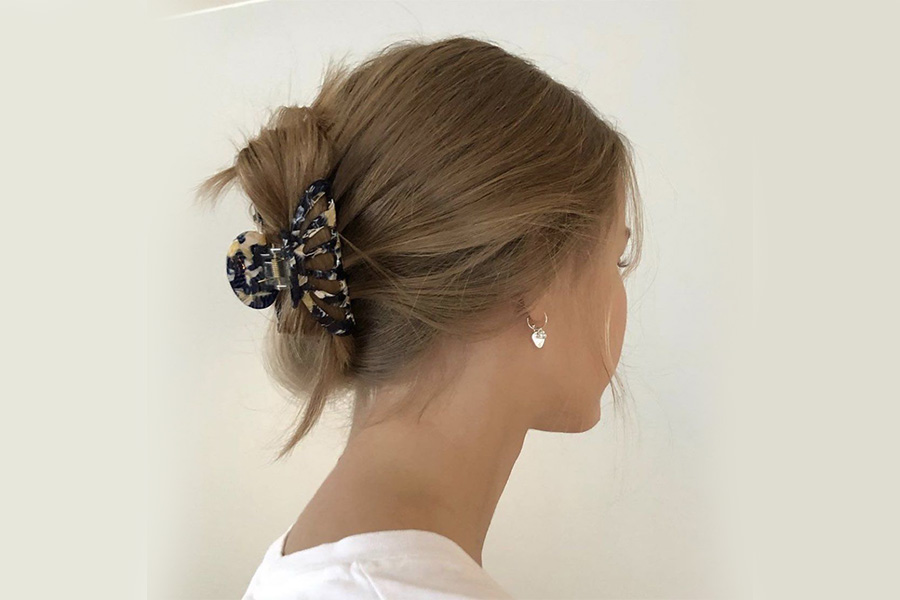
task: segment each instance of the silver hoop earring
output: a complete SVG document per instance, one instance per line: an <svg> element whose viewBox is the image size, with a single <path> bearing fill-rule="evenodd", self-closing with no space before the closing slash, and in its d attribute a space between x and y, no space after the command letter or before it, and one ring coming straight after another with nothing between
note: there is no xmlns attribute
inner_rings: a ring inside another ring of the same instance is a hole
<svg viewBox="0 0 900 600"><path fill-rule="evenodd" d="M528 325L533 331L531 337L533 342L538 349L542 348L546 339L547 335L542 326L536 326L530 322L530 316L526 316L526 321ZM546 312L544 314L545 318L544 325L546 325L548 320Z"/></svg>

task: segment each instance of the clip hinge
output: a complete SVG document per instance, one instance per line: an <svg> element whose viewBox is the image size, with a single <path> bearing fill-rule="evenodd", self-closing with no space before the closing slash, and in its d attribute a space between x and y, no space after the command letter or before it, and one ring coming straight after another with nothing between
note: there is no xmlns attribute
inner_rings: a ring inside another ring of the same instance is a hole
<svg viewBox="0 0 900 600"><path fill-rule="evenodd" d="M280 247L269 247L268 252L263 254L263 268L265 276L263 283L275 289L285 289L290 287L290 269L285 249Z"/></svg>

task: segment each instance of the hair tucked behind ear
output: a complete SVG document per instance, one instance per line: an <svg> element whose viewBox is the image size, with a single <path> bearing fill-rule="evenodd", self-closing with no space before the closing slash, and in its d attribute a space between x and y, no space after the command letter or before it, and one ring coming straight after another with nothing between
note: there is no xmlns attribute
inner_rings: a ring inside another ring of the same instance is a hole
<svg viewBox="0 0 900 600"><path fill-rule="evenodd" d="M308 402L280 455L286 454L315 424L329 398L346 390L363 406L376 388L411 373L434 356L437 341L445 337L472 339L492 334L524 317L527 306L543 292L557 274L603 244L619 209L621 185L626 185L634 251L639 253L641 228L636 184L628 141L603 120L581 95L556 81L529 62L489 42L457 36L429 43L404 42L391 45L353 69L329 63L320 91L309 107L280 107L266 126L239 151L233 165L213 175L200 186L200 196L213 201L230 183L238 183L262 218L263 234L276 240L279 230L287 226L304 188L317 178L331 177L344 265L357 331L353 336L333 336L319 326L302 306L294 310L284 297L275 301L285 330L269 330L268 367L279 385Z"/></svg>

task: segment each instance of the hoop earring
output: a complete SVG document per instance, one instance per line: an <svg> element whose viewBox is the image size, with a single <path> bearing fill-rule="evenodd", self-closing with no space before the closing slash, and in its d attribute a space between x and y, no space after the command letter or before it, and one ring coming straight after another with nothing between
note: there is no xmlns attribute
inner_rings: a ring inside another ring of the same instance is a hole
<svg viewBox="0 0 900 600"><path fill-rule="evenodd" d="M528 325L533 331L531 337L534 344L538 349L542 348L546 339L547 335L543 328L543 325L546 325L548 320L546 312L544 313L545 319L544 324L541 326L536 326L530 322L530 316L526 316L526 321Z"/></svg>

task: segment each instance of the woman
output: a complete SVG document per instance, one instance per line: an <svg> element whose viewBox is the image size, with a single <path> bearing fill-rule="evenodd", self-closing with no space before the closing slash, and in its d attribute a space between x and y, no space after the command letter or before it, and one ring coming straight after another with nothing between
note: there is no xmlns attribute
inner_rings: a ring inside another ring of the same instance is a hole
<svg viewBox="0 0 900 600"><path fill-rule="evenodd" d="M601 393L610 385L621 350L627 314L623 278L639 252L640 210L629 144L576 92L555 81L531 63L485 41L456 37L429 43L395 43L354 69L330 65L317 98L307 107L281 107L228 167L203 183L201 195L213 200L233 182L249 196L259 230L241 234L229 250L228 275L237 297L254 309L275 306L266 361L277 383L307 402L280 455L285 456L317 422L327 402L349 397L353 406L349 440L335 467L289 529L271 545L248 588L245 599L329 598L510 598L482 567L482 549L492 516L528 430L583 432L599 422Z"/></svg>

